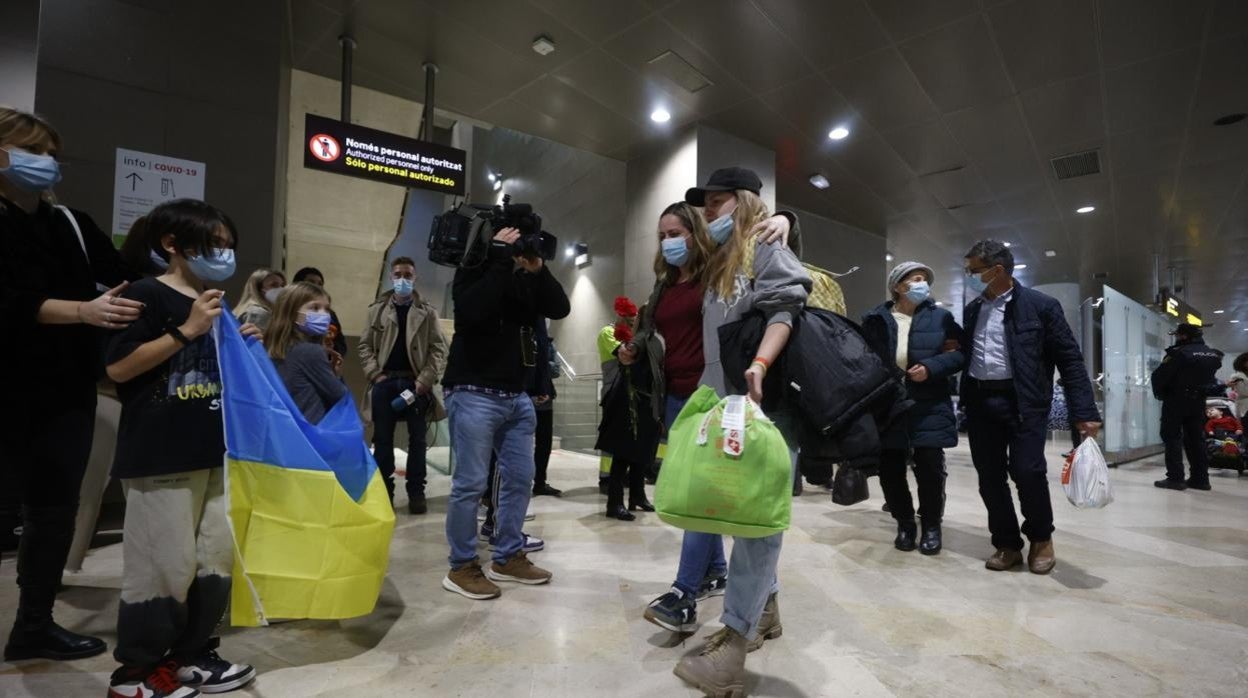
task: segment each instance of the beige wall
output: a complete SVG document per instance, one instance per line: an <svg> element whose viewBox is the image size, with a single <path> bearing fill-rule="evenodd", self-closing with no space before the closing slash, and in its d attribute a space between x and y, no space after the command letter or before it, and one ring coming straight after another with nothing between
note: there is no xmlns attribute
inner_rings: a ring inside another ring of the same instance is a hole
<svg viewBox="0 0 1248 698"><path fill-rule="evenodd" d="M656 145L628 162L626 176L627 207L624 248L624 292L640 306L647 301L655 282L653 260L658 249L657 228L659 216L668 205L683 200L685 191L695 183L697 175L698 147L696 129L691 129L669 141Z"/></svg>
<svg viewBox="0 0 1248 698"><path fill-rule="evenodd" d="M288 274L306 266L318 267L326 276L326 285L346 334L358 337L365 322L365 310L375 297L378 273L386 249L398 231L405 193L402 187L308 169L303 166L304 115L309 112L331 117L339 116L340 93L339 82L294 69L290 82L289 137L286 212L285 268ZM421 104L356 86L352 99L352 123L414 138L420 126Z"/></svg>

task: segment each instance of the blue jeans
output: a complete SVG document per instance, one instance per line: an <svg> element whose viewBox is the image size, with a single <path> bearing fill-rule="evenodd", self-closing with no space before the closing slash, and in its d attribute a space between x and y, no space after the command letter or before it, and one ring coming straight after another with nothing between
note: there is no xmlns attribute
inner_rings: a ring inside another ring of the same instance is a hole
<svg viewBox="0 0 1248 698"><path fill-rule="evenodd" d="M686 531L683 536L681 554L675 586L688 596L696 597L697 591L705 577L714 572L717 577L727 572L728 564L725 557L722 535ZM679 397L668 394L665 400L665 427L669 429L691 396Z"/></svg>
<svg viewBox="0 0 1248 698"><path fill-rule="evenodd" d="M446 530L450 551L449 563L454 568L477 561L477 507L486 488L491 453L498 453L497 509L495 527L496 550L492 559L502 564L515 556L522 548L522 524L531 495L534 472L534 439L536 418L531 399L526 395L508 398L466 391L455 391L446 401L454 462L455 466L446 522Z"/></svg>

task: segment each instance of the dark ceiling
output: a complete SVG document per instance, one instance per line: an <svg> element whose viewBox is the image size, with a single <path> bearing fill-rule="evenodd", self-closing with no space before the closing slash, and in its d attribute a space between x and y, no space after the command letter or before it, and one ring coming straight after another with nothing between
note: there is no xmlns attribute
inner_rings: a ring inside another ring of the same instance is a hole
<svg viewBox="0 0 1248 698"><path fill-rule="evenodd" d="M1228 351L1248 346L1248 269L1248 121L1215 127L1214 119L1248 109L1248 0L764 0L292 0L294 67L334 78L340 73L339 34L349 30L360 44L355 61L356 84L419 101L423 100L422 62L439 64L438 108L622 159L640 144L692 123L703 123L776 149L779 200L886 235L896 257L924 259L949 276L973 240L992 236L1012 242L1027 282L1090 281L1096 273L1130 296L1148 297L1155 254L1188 280L1188 300L1216 321L1242 319L1215 332ZM1050 158L1098 149L1101 173L1058 181ZM670 50L713 84L694 93L679 85L656 59ZM552 38L558 49L544 58L530 48L539 34ZM669 124L654 124L648 116L660 105L673 115ZM826 133L839 124L851 130L849 138L831 142ZM807 182L818 171L832 186L820 192ZM951 301L961 286L948 282L941 297ZM1090 215L1074 212L1084 204L1097 207Z"/></svg>

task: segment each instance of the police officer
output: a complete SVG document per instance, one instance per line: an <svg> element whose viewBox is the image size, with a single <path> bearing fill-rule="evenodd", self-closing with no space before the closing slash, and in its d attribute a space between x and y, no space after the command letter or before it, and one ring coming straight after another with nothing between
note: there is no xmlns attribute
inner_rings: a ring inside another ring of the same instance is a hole
<svg viewBox="0 0 1248 698"><path fill-rule="evenodd" d="M1223 352L1205 345L1201 327L1183 322L1171 333L1176 343L1167 349L1162 363L1152 374L1153 395L1163 402L1160 434L1165 444L1166 478L1155 482L1156 487L1177 490L1187 489L1210 490L1207 456L1204 444L1205 400L1210 386L1216 384L1215 374L1222 364ZM1192 476L1184 481L1183 454L1186 449Z"/></svg>

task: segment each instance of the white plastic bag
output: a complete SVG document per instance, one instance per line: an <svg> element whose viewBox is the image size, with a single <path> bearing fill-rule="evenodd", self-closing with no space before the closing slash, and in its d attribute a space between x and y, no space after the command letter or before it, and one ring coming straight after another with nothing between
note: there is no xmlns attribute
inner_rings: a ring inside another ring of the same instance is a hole
<svg viewBox="0 0 1248 698"><path fill-rule="evenodd" d="M1108 466L1095 439L1088 437L1078 448L1068 460L1062 472L1061 483L1068 500L1075 506L1081 508L1101 508L1113 501L1113 493L1109 478Z"/></svg>

